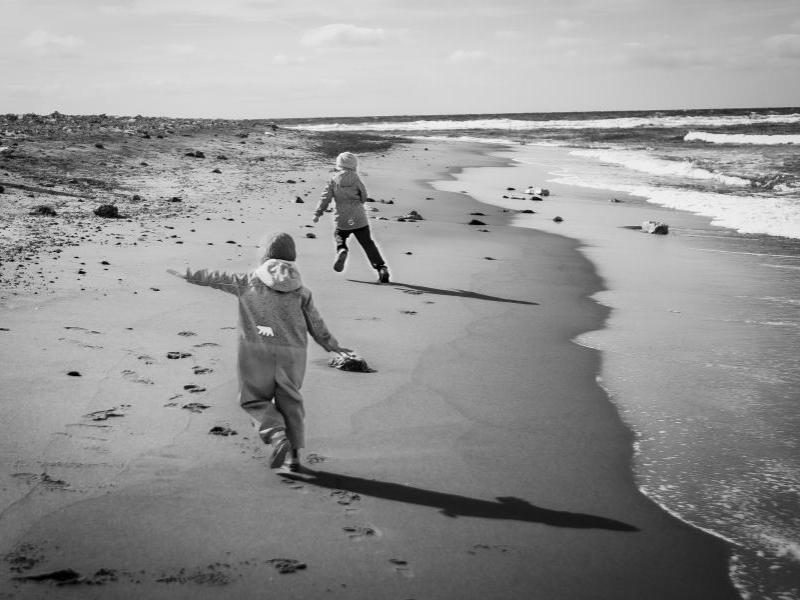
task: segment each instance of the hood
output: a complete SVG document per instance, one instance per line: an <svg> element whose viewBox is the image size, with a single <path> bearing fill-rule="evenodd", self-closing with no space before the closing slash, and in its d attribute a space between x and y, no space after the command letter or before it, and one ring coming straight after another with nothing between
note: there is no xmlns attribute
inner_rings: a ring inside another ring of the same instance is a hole
<svg viewBox="0 0 800 600"><path fill-rule="evenodd" d="M299 272L293 262L277 259L269 259L254 271L254 275L260 279L267 286L276 291L285 292L293 291L302 287L302 283Z"/></svg>
<svg viewBox="0 0 800 600"><path fill-rule="evenodd" d="M335 176L335 180L337 184L343 187L350 187L355 186L359 179L357 172L349 169L346 169L337 171Z"/></svg>

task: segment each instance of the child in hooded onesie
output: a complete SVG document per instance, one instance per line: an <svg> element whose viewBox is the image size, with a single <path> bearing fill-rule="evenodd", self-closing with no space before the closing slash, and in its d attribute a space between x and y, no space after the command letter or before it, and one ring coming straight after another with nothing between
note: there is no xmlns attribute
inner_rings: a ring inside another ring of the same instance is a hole
<svg viewBox="0 0 800 600"><path fill-rule="evenodd" d="M283 465L290 450L289 469L299 471L299 450L304 447L304 405L300 391L306 368L308 333L325 350L347 355L352 351L342 347L328 330L313 302L310 290L303 285L295 263L296 255L294 240L287 233L279 233L271 239L261 265L251 273L229 273L217 271L187 269L183 275L173 270L168 271L194 284L207 286L237 295L239 307L238 371L240 404L253 421L263 442L272 446L270 468L277 468Z"/></svg>
<svg viewBox="0 0 800 600"><path fill-rule="evenodd" d="M358 160L356 154L344 152L337 156L335 172L329 180L314 213L313 222L317 223L333 199L335 210L334 218L335 224L334 238L336 243L337 257L332 269L340 273L344 268L348 253L347 239L352 233L364 250L373 268L377 271L380 283L388 283L390 276L388 269L371 235L364 205L368 198L367 191L358 173Z"/></svg>

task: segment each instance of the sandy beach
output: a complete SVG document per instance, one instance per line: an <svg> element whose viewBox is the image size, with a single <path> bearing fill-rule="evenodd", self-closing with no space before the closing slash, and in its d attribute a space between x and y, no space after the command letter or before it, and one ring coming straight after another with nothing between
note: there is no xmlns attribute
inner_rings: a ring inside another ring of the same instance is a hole
<svg viewBox="0 0 800 600"><path fill-rule="evenodd" d="M581 333L602 329L610 311L591 297L606 285L574 241L560 235L513 226L517 211L484 204L457 189L443 191L428 184L470 166L505 166L488 145L425 141L360 154L373 231L392 272L392 283L380 285L360 249L354 247L345 273L335 273L331 216L312 225L312 213L333 161L319 152L315 135L270 128L267 122L129 123L134 133L106 129L77 136L23 136L0 160L2 228L0 308L0 451L0 598L264 598L722 599L739 597L728 578L729 546L671 516L639 491L632 472L633 437L598 382L599 351L574 343ZM374 373L341 372L328 366L329 355L311 342L304 390L308 443L301 473L276 472L236 398L236 302L227 294L191 286L167 274L166 268L209 268L240 272L256 268L259 242L279 230L295 236L299 269L332 333L366 359ZM101 204L117 205L121 218L105 219L92 213ZM414 209L423 220L397 220ZM46 204L55 214L28 214Z"/></svg>

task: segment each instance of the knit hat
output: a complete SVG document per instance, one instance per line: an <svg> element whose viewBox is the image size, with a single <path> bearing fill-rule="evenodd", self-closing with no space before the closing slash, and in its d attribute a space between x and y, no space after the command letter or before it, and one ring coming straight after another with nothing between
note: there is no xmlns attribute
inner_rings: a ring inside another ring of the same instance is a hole
<svg viewBox="0 0 800 600"><path fill-rule="evenodd" d="M343 152L337 156L336 163L336 167L340 169L357 170L358 166L358 159L356 155L350 152Z"/></svg>
<svg viewBox="0 0 800 600"><path fill-rule="evenodd" d="M286 233L278 233L271 238L268 244L264 260L271 259L278 259L288 261L296 261L296 252L295 243L292 237Z"/></svg>

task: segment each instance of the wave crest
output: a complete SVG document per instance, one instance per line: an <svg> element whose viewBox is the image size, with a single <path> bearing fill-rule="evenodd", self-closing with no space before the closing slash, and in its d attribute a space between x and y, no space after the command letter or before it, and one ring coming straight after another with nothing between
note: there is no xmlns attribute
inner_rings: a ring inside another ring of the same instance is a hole
<svg viewBox="0 0 800 600"><path fill-rule="evenodd" d="M781 135L751 134L734 134L712 133L701 131L691 131L684 136L684 141L699 141L716 144L732 144L775 145L800 144L800 135L795 134Z"/></svg>

